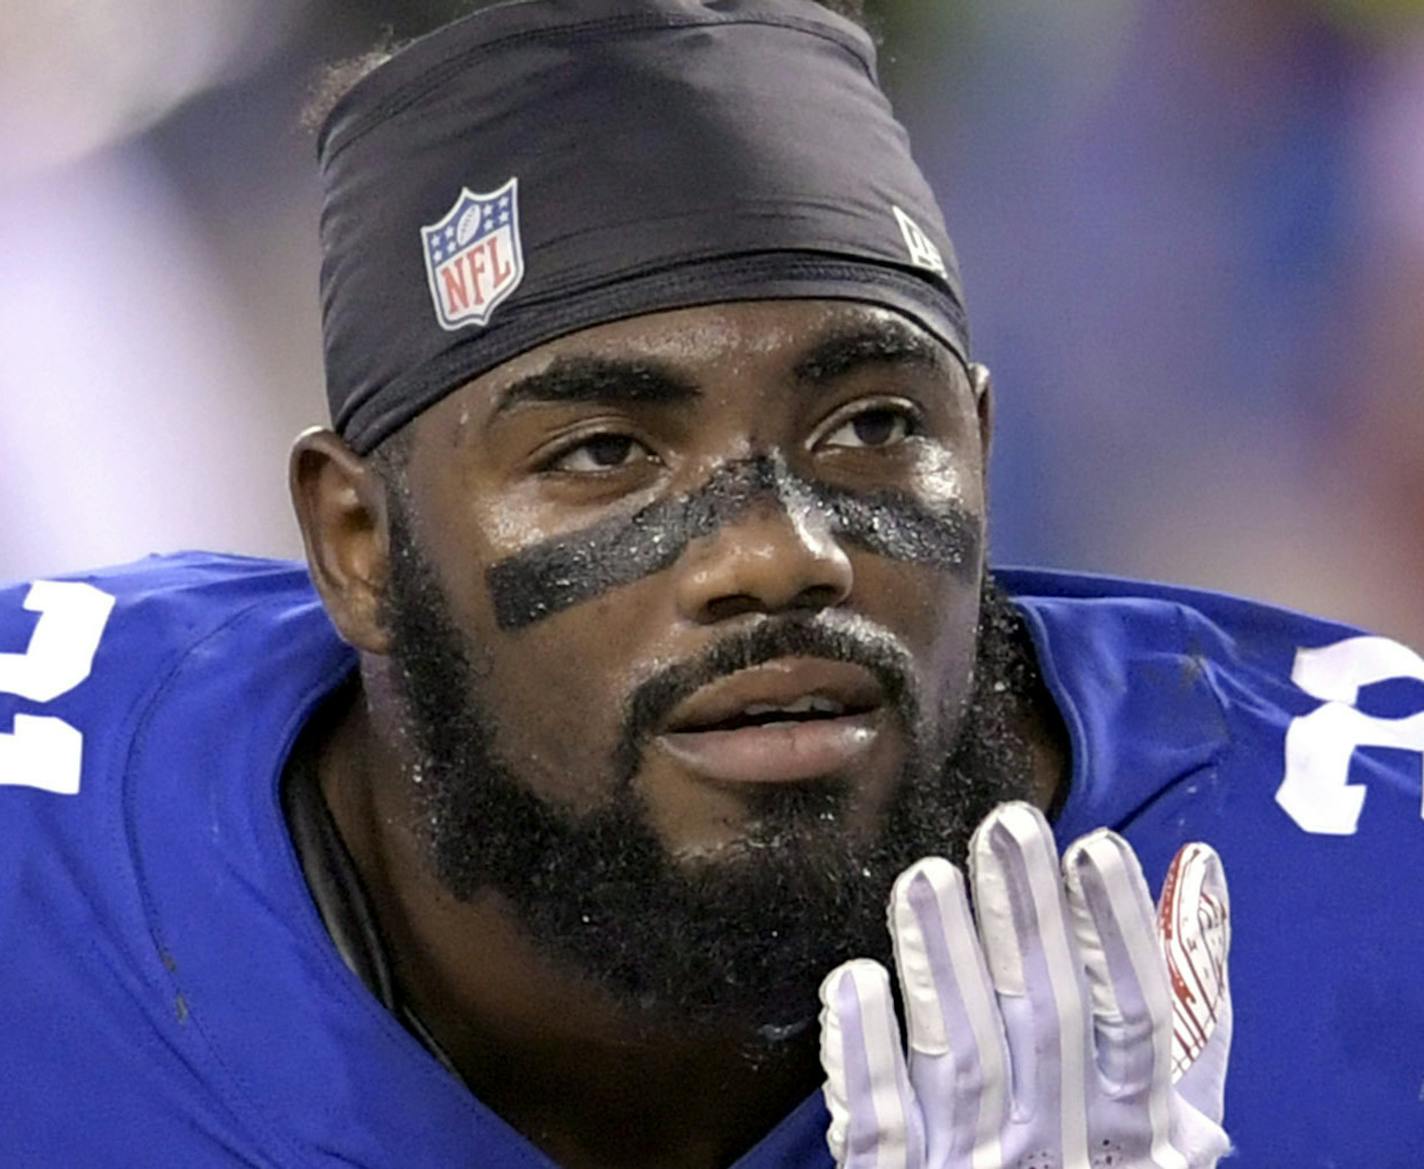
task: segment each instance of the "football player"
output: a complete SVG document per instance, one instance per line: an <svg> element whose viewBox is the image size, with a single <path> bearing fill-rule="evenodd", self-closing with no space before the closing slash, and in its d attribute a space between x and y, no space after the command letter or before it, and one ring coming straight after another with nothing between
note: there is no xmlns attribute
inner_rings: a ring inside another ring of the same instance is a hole
<svg viewBox="0 0 1424 1169"><path fill-rule="evenodd" d="M1118 580L988 567L984 478L994 410L988 372L972 358L958 271L940 213L877 84L872 43L845 5L802 0L524 0L479 12L347 77L321 132L324 342L333 425L300 436L290 466L307 565L190 553L0 590L0 989L0 1158L6 1166L847 1167L854 1169L1208 1169L1234 1144L1242 1166L1415 1165L1421 1141L1424 926L1407 881L1419 863L1424 660L1385 639L1228 597Z"/></svg>

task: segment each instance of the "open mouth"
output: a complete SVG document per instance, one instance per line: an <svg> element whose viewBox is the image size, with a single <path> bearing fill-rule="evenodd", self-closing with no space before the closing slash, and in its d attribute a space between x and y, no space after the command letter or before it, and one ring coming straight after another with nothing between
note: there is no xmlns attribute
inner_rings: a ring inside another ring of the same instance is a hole
<svg viewBox="0 0 1424 1169"><path fill-rule="evenodd" d="M882 733L884 700L880 684L868 670L854 664L817 659L790 658L775 661L718 679L676 707L656 743L682 765L710 779L738 783L796 782L845 772L865 756Z"/></svg>
<svg viewBox="0 0 1424 1169"><path fill-rule="evenodd" d="M677 729L686 732L726 731L785 724L799 724L832 720L847 716L868 713L871 708L852 709L834 699L817 695L809 695L785 704L751 703L733 715L705 725L686 725Z"/></svg>

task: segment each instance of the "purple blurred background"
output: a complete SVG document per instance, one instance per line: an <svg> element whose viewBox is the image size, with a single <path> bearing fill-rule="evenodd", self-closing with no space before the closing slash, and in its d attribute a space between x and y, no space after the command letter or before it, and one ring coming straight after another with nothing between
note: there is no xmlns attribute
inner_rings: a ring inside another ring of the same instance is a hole
<svg viewBox="0 0 1424 1169"><path fill-rule="evenodd" d="M1074 0L893 1L880 6L885 81L943 204L967 278L977 357L996 371L1000 410L994 464L994 558L1183 581L1257 596L1352 621L1424 647L1424 5L1414 0ZM323 419L313 146L297 119L318 64L365 50L385 27L413 36L468 8L448 0L85 0L6 0L0 25L0 579L54 572L187 546L294 555L299 547L285 495L285 451L299 429Z"/></svg>

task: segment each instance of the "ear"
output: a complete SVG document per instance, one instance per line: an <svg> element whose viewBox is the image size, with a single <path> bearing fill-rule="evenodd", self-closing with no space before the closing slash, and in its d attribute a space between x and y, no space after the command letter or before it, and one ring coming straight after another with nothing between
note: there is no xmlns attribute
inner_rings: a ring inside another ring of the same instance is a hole
<svg viewBox="0 0 1424 1169"><path fill-rule="evenodd" d="M389 550L385 486L382 477L330 430L314 428L297 437L290 457L289 484L312 580L334 625L349 644L368 653L387 654L390 638L379 616L389 562Z"/></svg>
<svg viewBox="0 0 1424 1169"><path fill-rule="evenodd" d="M991 374L987 367L978 363L973 363L968 366L971 389L975 400L978 417L984 468L986 477L993 432L994 412L994 399Z"/></svg>

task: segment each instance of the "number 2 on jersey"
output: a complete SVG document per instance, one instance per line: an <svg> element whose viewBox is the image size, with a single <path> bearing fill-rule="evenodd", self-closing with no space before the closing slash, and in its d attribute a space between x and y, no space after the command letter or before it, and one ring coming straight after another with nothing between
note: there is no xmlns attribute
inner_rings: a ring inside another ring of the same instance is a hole
<svg viewBox="0 0 1424 1169"><path fill-rule="evenodd" d="M38 704L48 703L75 688L90 675L98 646L114 604L113 597L83 582L34 582L23 603L25 609L41 614L24 653L0 653L0 694L11 694ZM77 794L81 782L83 735L61 717L15 714L12 732L0 733L0 786L24 786L61 794Z"/></svg>

